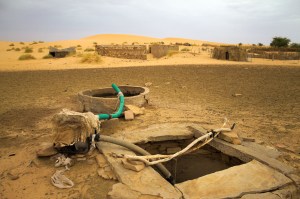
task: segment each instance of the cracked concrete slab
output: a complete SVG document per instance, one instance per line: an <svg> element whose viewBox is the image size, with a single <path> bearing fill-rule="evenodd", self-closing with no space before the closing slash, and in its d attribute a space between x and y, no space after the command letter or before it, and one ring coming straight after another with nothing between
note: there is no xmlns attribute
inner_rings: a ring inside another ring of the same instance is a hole
<svg viewBox="0 0 300 199"><path fill-rule="evenodd" d="M138 172L126 169L122 164L121 158L115 158L111 156L112 153L121 154L127 154L134 155L134 153L130 151L123 147L108 143L102 142L97 144L97 148L102 152L112 168L117 177L118 181L127 186L125 188L129 188L131 193L133 193L133 196L140 195L151 197L159 197L169 199L174 199L178 198L178 199L182 198L182 194L173 186L162 177L151 167L147 167L142 170ZM124 186L120 187L124 188Z"/></svg>
<svg viewBox="0 0 300 199"><path fill-rule="evenodd" d="M182 183L176 184L176 187L180 189L183 194L185 199L190 199L197 198L208 199L227 198L240 197L248 193L258 193L270 191L274 190L292 183L290 179L273 169L253 159L251 162L241 165L237 166L221 171L192 180L187 181Z"/></svg>

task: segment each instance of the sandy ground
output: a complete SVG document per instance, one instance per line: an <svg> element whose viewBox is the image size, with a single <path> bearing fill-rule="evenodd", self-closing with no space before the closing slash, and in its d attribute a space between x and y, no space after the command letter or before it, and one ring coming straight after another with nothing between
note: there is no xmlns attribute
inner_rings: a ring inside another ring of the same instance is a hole
<svg viewBox="0 0 300 199"><path fill-rule="evenodd" d="M115 181L106 181L97 176L96 164L93 158L83 162L78 162L65 174L75 182L75 187L67 190L60 190L51 185L50 176L55 172L54 161L47 158L43 159L36 159L35 152L41 143L52 140L51 117L63 108L78 110L77 93L82 90L103 87L109 87L111 83L137 85L143 86L147 82L151 82L150 93L150 105L146 107L146 114L138 117L133 121L126 121L122 119L118 122L104 124L102 134L111 134L117 131L144 128L152 124L171 122L195 122L206 128L213 128L218 127L226 116L230 122L237 122L237 130L241 137L251 137L261 144L281 150L284 154L278 159L299 170L300 166L299 152L300 148L300 67L297 61L286 62L278 61L254 60L250 63L241 63L212 60L207 52L201 52L195 55L188 53L178 54L173 57L143 61L103 58L104 63L99 65L90 65L78 64L78 57L71 57L49 61L40 59L23 62L16 60L20 52L3 51L12 42L1 42L1 52L6 58L0 57L0 147L0 198L104 198ZM89 42L96 39L84 38L81 42ZM237 93L242 96L233 97ZM49 45L44 43L35 45Z"/></svg>

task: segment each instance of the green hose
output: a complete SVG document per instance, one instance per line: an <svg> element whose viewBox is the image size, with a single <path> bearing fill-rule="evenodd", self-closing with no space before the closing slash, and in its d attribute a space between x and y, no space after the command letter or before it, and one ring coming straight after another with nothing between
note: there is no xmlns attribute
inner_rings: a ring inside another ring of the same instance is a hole
<svg viewBox="0 0 300 199"><path fill-rule="evenodd" d="M118 109L115 113L111 114L99 114L97 115L100 121L102 119L107 119L116 118L120 117L123 111L125 102L124 96L123 94L116 84L112 84L112 88L117 92L120 103Z"/></svg>

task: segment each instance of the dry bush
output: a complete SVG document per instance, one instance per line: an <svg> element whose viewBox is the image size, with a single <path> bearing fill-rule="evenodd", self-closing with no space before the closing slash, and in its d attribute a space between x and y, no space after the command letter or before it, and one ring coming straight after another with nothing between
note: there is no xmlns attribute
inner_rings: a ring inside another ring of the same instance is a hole
<svg viewBox="0 0 300 199"><path fill-rule="evenodd" d="M97 55L99 54L93 53L89 53L87 54L83 54L80 62L83 63L101 63L102 61L101 56Z"/></svg>
<svg viewBox="0 0 300 199"><path fill-rule="evenodd" d="M19 60L31 60L35 59L35 57L29 54L23 54L25 55L21 55L18 59Z"/></svg>
<svg viewBox="0 0 300 199"><path fill-rule="evenodd" d="M17 51L21 51L21 49L20 48L16 48L13 50Z"/></svg>
<svg viewBox="0 0 300 199"><path fill-rule="evenodd" d="M187 52L191 50L187 48L183 48L183 49L180 50L182 51L184 51Z"/></svg>
<svg viewBox="0 0 300 199"><path fill-rule="evenodd" d="M96 50L92 48L91 48L87 48L83 51L86 52L91 52Z"/></svg>
<svg viewBox="0 0 300 199"><path fill-rule="evenodd" d="M24 45L24 42L20 42L21 45Z"/></svg>
<svg viewBox="0 0 300 199"><path fill-rule="evenodd" d="M167 54L168 57L173 57L171 56L175 55L179 53L178 51L170 50L169 50Z"/></svg>
<svg viewBox="0 0 300 199"><path fill-rule="evenodd" d="M24 52L27 53L32 53L33 51L33 49L28 47L26 47Z"/></svg>
<svg viewBox="0 0 300 199"><path fill-rule="evenodd" d="M39 48L38 51L40 53L42 53L43 52L43 48Z"/></svg>
<svg viewBox="0 0 300 199"><path fill-rule="evenodd" d="M14 44L12 43L8 46L14 46Z"/></svg>
<svg viewBox="0 0 300 199"><path fill-rule="evenodd" d="M50 54L46 54L48 55L43 56L43 59L50 59L54 57Z"/></svg>

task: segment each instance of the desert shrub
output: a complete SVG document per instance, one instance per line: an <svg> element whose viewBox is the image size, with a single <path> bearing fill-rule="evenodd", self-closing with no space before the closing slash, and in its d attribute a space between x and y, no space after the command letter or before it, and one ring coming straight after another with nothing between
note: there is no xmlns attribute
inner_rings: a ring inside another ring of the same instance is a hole
<svg viewBox="0 0 300 199"><path fill-rule="evenodd" d="M82 48L80 47L78 48L76 49L78 50L82 50Z"/></svg>
<svg viewBox="0 0 300 199"><path fill-rule="evenodd" d="M83 51L86 52L91 52L96 50L92 48L91 48L87 48Z"/></svg>
<svg viewBox="0 0 300 199"><path fill-rule="evenodd" d="M24 45L24 42L20 42L21 45Z"/></svg>
<svg viewBox="0 0 300 199"><path fill-rule="evenodd" d="M48 55L43 56L43 59L50 59L54 57L50 54L46 54Z"/></svg>
<svg viewBox="0 0 300 199"><path fill-rule="evenodd" d="M62 46L60 45L54 45L55 48L62 48Z"/></svg>
<svg viewBox="0 0 300 199"><path fill-rule="evenodd" d="M176 54L178 54L178 51L170 50L169 50L167 54L168 57L170 57Z"/></svg>
<svg viewBox="0 0 300 199"><path fill-rule="evenodd" d="M187 48L183 48L182 50L181 48L181 51L185 51L186 52L191 50Z"/></svg>
<svg viewBox="0 0 300 199"><path fill-rule="evenodd" d="M37 43L44 43L44 41L40 41Z"/></svg>
<svg viewBox="0 0 300 199"><path fill-rule="evenodd" d="M11 51L11 49L7 49L6 51Z"/></svg>
<svg viewBox="0 0 300 199"><path fill-rule="evenodd" d="M21 51L21 49L20 48L16 48L13 50L17 51Z"/></svg>
<svg viewBox="0 0 300 199"><path fill-rule="evenodd" d="M43 48L39 48L38 51L40 53L42 53L43 52Z"/></svg>
<svg viewBox="0 0 300 199"><path fill-rule="evenodd" d="M237 44L240 46L242 46L242 43Z"/></svg>
<svg viewBox="0 0 300 199"><path fill-rule="evenodd" d="M77 47L83 47L81 45L77 45Z"/></svg>
<svg viewBox="0 0 300 199"><path fill-rule="evenodd" d="M94 53L90 53L86 54L83 54L80 62L83 63L98 63L102 62L102 60L100 56L98 54Z"/></svg>
<svg viewBox="0 0 300 199"><path fill-rule="evenodd" d="M26 47L24 52L27 53L32 53L33 51L33 49L28 47Z"/></svg>
<svg viewBox="0 0 300 199"><path fill-rule="evenodd" d="M258 43L258 46L263 46L263 44L262 43Z"/></svg>
<svg viewBox="0 0 300 199"><path fill-rule="evenodd" d="M97 42L93 42L94 45L97 45Z"/></svg>
<svg viewBox="0 0 300 199"><path fill-rule="evenodd" d="M14 44L12 43L8 46L14 46Z"/></svg>
<svg viewBox="0 0 300 199"><path fill-rule="evenodd" d="M22 60L30 60L35 59L35 57L29 54L26 54L22 55L17 59Z"/></svg>
<svg viewBox="0 0 300 199"><path fill-rule="evenodd" d="M34 41L29 45L39 44L37 43L39 42Z"/></svg>

